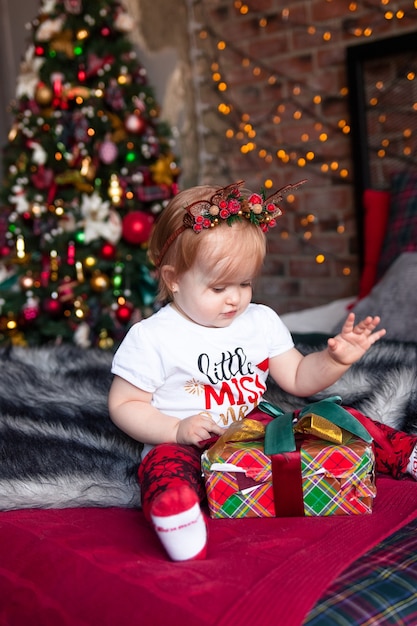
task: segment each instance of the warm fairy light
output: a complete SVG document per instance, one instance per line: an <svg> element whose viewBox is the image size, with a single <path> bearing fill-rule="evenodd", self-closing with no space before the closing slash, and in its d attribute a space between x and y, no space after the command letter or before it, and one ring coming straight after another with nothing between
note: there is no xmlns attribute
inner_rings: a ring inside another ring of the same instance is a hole
<svg viewBox="0 0 417 626"><path fill-rule="evenodd" d="M407 80L411 81L415 79L416 75L414 71L409 71L406 76Z"/></svg>
<svg viewBox="0 0 417 626"><path fill-rule="evenodd" d="M207 31L203 30L202 29L199 33L199 38L203 40L207 39L208 38L208 34Z"/></svg>
<svg viewBox="0 0 417 626"><path fill-rule="evenodd" d="M222 103L218 105L218 111L223 114L226 115L230 114L231 110L231 107L228 105L224 103Z"/></svg>
<svg viewBox="0 0 417 626"><path fill-rule="evenodd" d="M305 143L309 141L309 137L308 133L302 133L301 137L301 141Z"/></svg>
<svg viewBox="0 0 417 626"><path fill-rule="evenodd" d="M16 244L16 254L19 259L24 259L25 257L25 243L24 238L21 234L17 237Z"/></svg>
<svg viewBox="0 0 417 626"><path fill-rule="evenodd" d="M271 189L273 186L273 181L270 179L266 179L264 182L264 187L267 189Z"/></svg>
<svg viewBox="0 0 417 626"><path fill-rule="evenodd" d="M321 253L316 255L315 260L317 264L321 264L325 262L325 255Z"/></svg>
<svg viewBox="0 0 417 626"><path fill-rule="evenodd" d="M328 137L327 133L324 133L324 132L319 135L319 139L322 143L323 142L327 141Z"/></svg>
<svg viewBox="0 0 417 626"><path fill-rule="evenodd" d="M217 85L217 89L222 92L226 91L227 89L227 84L225 82L221 82Z"/></svg>
<svg viewBox="0 0 417 626"><path fill-rule="evenodd" d="M265 28L267 26L268 22L266 18L264 17L259 20L259 25L261 28Z"/></svg>
<svg viewBox="0 0 417 626"><path fill-rule="evenodd" d="M239 10L242 15L246 15L249 11L249 9L248 5L242 5Z"/></svg>
<svg viewBox="0 0 417 626"><path fill-rule="evenodd" d="M340 174L341 178L348 178L349 174L349 170L346 168L344 168L340 170Z"/></svg>
<svg viewBox="0 0 417 626"><path fill-rule="evenodd" d="M349 276L351 273L351 268L350 268L346 266L342 269L342 274L345 276Z"/></svg>
<svg viewBox="0 0 417 626"><path fill-rule="evenodd" d="M311 239L313 235L311 231L305 231L303 234L303 238L307 241Z"/></svg>
<svg viewBox="0 0 417 626"><path fill-rule="evenodd" d="M331 33L328 31L326 31L326 32L322 34L324 35L322 37L324 41L330 41L332 37Z"/></svg>
<svg viewBox="0 0 417 626"><path fill-rule="evenodd" d="M218 42L217 45L218 50L221 51L225 50L226 46L226 42L223 40L222 40Z"/></svg>
<svg viewBox="0 0 417 626"><path fill-rule="evenodd" d="M221 74L219 72L215 72L214 74L213 72L212 78L214 82L217 82L221 80Z"/></svg>
<svg viewBox="0 0 417 626"><path fill-rule="evenodd" d="M230 139L234 137L234 133L235 134L233 129L227 129L225 134L226 136L226 138Z"/></svg>
<svg viewBox="0 0 417 626"><path fill-rule="evenodd" d="M322 99L320 95L315 95L313 98L313 102L316 104L320 104L322 101Z"/></svg>
<svg viewBox="0 0 417 626"><path fill-rule="evenodd" d="M261 73L261 68L259 67L254 67L253 70L253 75L255 76L259 76Z"/></svg>

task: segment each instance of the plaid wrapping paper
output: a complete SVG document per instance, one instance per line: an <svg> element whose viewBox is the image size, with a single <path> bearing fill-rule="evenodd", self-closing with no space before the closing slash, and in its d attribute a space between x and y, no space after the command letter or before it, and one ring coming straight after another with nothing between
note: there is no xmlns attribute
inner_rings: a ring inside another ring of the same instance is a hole
<svg viewBox="0 0 417 626"><path fill-rule="evenodd" d="M298 436L298 444L301 467L301 478L304 509L304 515L309 516L366 514L372 512L372 502L376 494L374 468L374 455L372 445L354 436L346 445L337 445L312 437ZM264 453L262 440L255 442L230 442L226 444L221 455L210 462L206 451L202 456L202 468L205 481L210 514L214 518L269 517L278 516L274 500L273 480L286 480L285 470L281 475L273 477L271 458ZM284 468L286 463L285 454L275 455L281 458Z"/></svg>

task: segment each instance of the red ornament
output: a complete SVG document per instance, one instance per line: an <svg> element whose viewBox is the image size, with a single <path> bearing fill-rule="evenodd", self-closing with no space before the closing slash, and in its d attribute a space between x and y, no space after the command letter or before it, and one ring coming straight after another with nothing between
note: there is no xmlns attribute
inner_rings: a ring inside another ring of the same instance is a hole
<svg viewBox="0 0 417 626"><path fill-rule="evenodd" d="M108 260L111 260L115 258L117 250L115 246L107 241L106 243L104 243L101 249L100 254L101 258Z"/></svg>
<svg viewBox="0 0 417 626"><path fill-rule="evenodd" d="M140 116L135 114L129 114L125 120L125 127L127 131L133 133L137 134L141 134L145 131L146 127L146 123L144 119Z"/></svg>
<svg viewBox="0 0 417 626"><path fill-rule="evenodd" d="M117 318L120 323L125 323L129 322L132 316L134 309L133 305L131 303L127 302L124 304L119 306L116 311L115 313Z"/></svg>
<svg viewBox="0 0 417 626"><path fill-rule="evenodd" d="M61 302L57 299L51 298L47 298L47 299L43 301L43 305L42 305L45 312L52 317L58 317L61 315L62 311L62 306Z"/></svg>
<svg viewBox="0 0 417 626"><path fill-rule="evenodd" d="M146 243L150 236L154 222L154 217L147 213L139 211L132 211L125 216L122 221L122 233L123 237L128 243L135 244L139 244Z"/></svg>
<svg viewBox="0 0 417 626"><path fill-rule="evenodd" d="M0 246L0 257L7 257L11 252L11 248L6 244Z"/></svg>

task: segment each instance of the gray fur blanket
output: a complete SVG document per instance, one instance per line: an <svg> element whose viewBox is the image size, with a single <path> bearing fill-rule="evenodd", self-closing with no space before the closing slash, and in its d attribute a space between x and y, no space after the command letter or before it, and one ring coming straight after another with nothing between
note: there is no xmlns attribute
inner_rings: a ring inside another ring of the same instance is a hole
<svg viewBox="0 0 417 626"><path fill-rule="evenodd" d="M118 430L110 420L107 407L107 395L111 380L110 368L112 357L111 353L66 345L57 347L0 349L0 510L37 507L58 508L81 506L120 506L133 507L140 505L140 493L136 478L142 446ZM300 399L285 393L272 383L265 398L287 411L299 408L308 401L331 395L340 395L345 405L354 407L373 418L409 432L417 433L417 344L380 341L333 386L314 398ZM315 349L306 345L297 345L303 353Z"/></svg>

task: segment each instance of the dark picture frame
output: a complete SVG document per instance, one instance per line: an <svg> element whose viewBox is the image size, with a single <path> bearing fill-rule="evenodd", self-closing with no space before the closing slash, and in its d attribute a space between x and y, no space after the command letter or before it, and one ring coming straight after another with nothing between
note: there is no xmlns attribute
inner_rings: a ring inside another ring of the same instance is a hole
<svg viewBox="0 0 417 626"><path fill-rule="evenodd" d="M357 217L359 252L363 253L363 212L362 201L364 189L388 188L390 172L406 167L417 168L417 105L413 112L407 99L417 102L417 31L359 44L347 47L347 59L348 103L350 116L352 160L355 202ZM416 148L407 156L403 150L400 125L405 121L403 110L407 109L407 128L411 124L413 131L408 139ZM386 120L387 116L397 124L396 136L393 122L391 129L387 123L386 135L388 146L385 150L383 135L378 135L383 127L382 119ZM405 75L407 66L416 72L415 80L408 80ZM378 94L376 87L379 83L383 86Z"/></svg>

